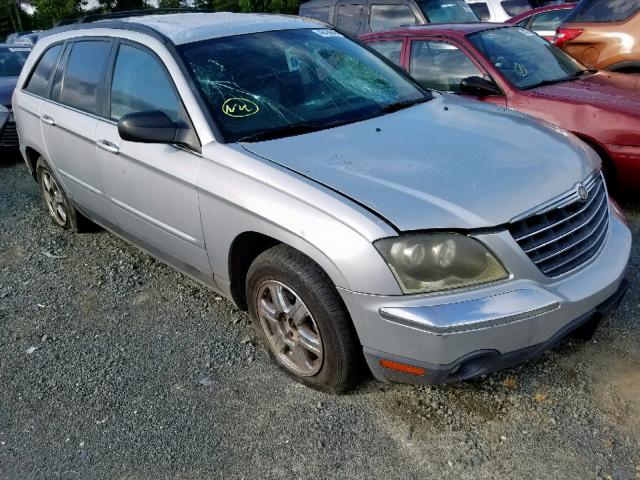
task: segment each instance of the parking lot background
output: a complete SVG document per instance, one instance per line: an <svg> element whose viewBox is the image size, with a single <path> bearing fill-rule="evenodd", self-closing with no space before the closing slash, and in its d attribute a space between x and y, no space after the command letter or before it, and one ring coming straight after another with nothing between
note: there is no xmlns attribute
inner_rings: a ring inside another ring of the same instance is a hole
<svg viewBox="0 0 640 480"><path fill-rule="evenodd" d="M52 225L24 163L3 160L0 170L0 477L8 479L313 478L601 478L640 479L640 288L637 280L640 261L640 202L625 204L635 239L631 270L631 289L609 325L591 342L566 342L543 357L514 368L466 383L432 387L382 384L368 377L348 396L328 396L298 385L278 370L257 345L247 315L213 293L103 230L74 236Z"/></svg>

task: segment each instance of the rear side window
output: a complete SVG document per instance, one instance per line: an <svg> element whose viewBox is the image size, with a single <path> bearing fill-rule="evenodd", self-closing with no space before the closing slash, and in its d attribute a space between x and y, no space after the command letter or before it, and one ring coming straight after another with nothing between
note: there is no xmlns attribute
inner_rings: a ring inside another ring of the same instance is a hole
<svg viewBox="0 0 640 480"><path fill-rule="evenodd" d="M478 17L482 22L490 20L490 12L489 8L487 4L483 2L479 2L477 3L473 3L469 4L469 5L473 11Z"/></svg>
<svg viewBox="0 0 640 480"><path fill-rule="evenodd" d="M100 82L102 77L103 67L107 62L111 44L105 41L79 41L74 44L70 53L64 76L63 85L60 97L60 102L71 107L91 113L97 113L98 101L100 90Z"/></svg>
<svg viewBox="0 0 640 480"><path fill-rule="evenodd" d="M339 5L338 10L336 26L347 34L355 34L359 32L363 21L364 6L361 4L351 4L347 5Z"/></svg>
<svg viewBox="0 0 640 480"><path fill-rule="evenodd" d="M539 14L534 17L530 28L535 31L555 31L564 18L569 14L569 10L557 10Z"/></svg>
<svg viewBox="0 0 640 480"><path fill-rule="evenodd" d="M372 48L395 64L400 65L401 61L402 41L384 41L380 42L372 42L367 45Z"/></svg>
<svg viewBox="0 0 640 480"><path fill-rule="evenodd" d="M49 81L58 59L60 53L62 49L62 45L56 45L48 49L38 62L25 88L25 90L36 95L46 97L48 94Z"/></svg>
<svg viewBox="0 0 640 480"><path fill-rule="evenodd" d="M420 23L412 10L408 5L398 4L375 4L371 6L370 21L370 27L372 31L377 31L394 28L405 25L412 25Z"/></svg>
<svg viewBox="0 0 640 480"><path fill-rule="evenodd" d="M411 44L410 73L420 84L426 88L457 93L460 93L460 84L462 80L472 76L484 76L463 51L451 44L441 41L413 41Z"/></svg>
<svg viewBox="0 0 640 480"><path fill-rule="evenodd" d="M640 2L637 0L584 0L576 6L576 7L566 20L568 22L612 22L625 20L640 10Z"/></svg>
<svg viewBox="0 0 640 480"><path fill-rule="evenodd" d="M178 112L180 108L180 101L164 68L157 59L140 49L127 45L121 45L119 51L114 70L111 91L111 119L118 120L125 114L150 110L161 110L174 120L178 121Z"/></svg>
<svg viewBox="0 0 640 480"><path fill-rule="evenodd" d="M503 0L501 3L502 7L509 16L513 17L521 14L532 9L536 6L529 0Z"/></svg>
<svg viewBox="0 0 640 480"><path fill-rule="evenodd" d="M328 23L330 20L330 9L329 5L324 7L309 7L301 8L299 14L303 16L316 19Z"/></svg>

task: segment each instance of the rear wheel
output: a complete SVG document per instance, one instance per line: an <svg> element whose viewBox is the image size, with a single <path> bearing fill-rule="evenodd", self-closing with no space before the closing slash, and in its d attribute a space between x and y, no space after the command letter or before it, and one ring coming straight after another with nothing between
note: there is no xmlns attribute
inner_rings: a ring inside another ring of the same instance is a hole
<svg viewBox="0 0 640 480"><path fill-rule="evenodd" d="M283 370L299 382L324 392L341 393L354 385L360 365L359 345L349 316L335 288L325 273L319 266L299 252L285 245L278 245L259 255L250 267L247 277L247 289L249 312L257 334L267 349L270 355Z"/></svg>
<svg viewBox="0 0 640 480"><path fill-rule="evenodd" d="M40 186L45 204L52 220L54 224L62 228L77 232L88 230L92 226L91 222L79 213L71 203L57 178L50 167L42 157L37 160L36 169L37 180Z"/></svg>

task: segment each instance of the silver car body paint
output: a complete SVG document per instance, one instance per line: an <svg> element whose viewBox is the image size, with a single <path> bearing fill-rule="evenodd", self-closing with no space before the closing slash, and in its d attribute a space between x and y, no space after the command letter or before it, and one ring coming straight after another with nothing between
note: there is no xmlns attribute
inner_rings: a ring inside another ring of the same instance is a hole
<svg viewBox="0 0 640 480"><path fill-rule="evenodd" d="M549 339L565 325L607 300L622 284L631 247L631 235L627 227L612 214L606 241L598 254L576 270L555 278L543 276L503 226L515 217L570 190L600 167L595 153L571 135L522 115L451 96L438 95L430 102L378 118L314 133L253 144L225 144L216 142L212 128L171 52L158 38L139 31L104 26L50 34L37 43L21 75L13 101L23 155L33 151L45 157L76 204L109 229L170 264L231 298L230 250L236 238L252 231L291 245L318 263L334 282L354 322L362 346L367 353L429 364L447 364L476 350L514 351ZM203 147L200 155L171 145L134 144L120 139L114 122L82 113L25 92L22 87L36 60L50 44L74 37L113 37L139 43L156 52L172 77ZM434 294L403 295L395 278L372 242L407 231L431 229L466 231L489 247L511 274L507 281ZM142 18L131 20L155 28L178 44L218 36L291 28L317 28L320 24L302 19L256 15L209 14ZM117 155L91 145L105 139L120 151ZM57 127L43 124L42 116L53 117ZM49 126L60 132L49 135Z"/></svg>

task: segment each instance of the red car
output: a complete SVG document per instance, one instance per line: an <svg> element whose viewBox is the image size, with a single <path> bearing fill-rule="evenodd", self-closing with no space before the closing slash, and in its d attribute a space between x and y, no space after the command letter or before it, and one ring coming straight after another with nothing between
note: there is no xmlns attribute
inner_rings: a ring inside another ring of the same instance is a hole
<svg viewBox="0 0 640 480"><path fill-rule="evenodd" d="M618 188L637 192L640 187L640 76L588 70L555 46L529 30L515 26L476 23L472 24L446 24L409 27L366 35L359 38L393 62L403 67L424 87L457 94L512 109L538 117L572 132L594 148L602 157L605 170L610 182Z"/></svg>
<svg viewBox="0 0 640 480"><path fill-rule="evenodd" d="M576 3L568 3L566 4L552 5L527 11L510 19L505 22L506 24L515 25L530 29L550 42L554 41L556 31L559 26L574 8Z"/></svg>

